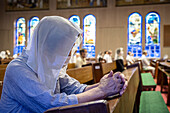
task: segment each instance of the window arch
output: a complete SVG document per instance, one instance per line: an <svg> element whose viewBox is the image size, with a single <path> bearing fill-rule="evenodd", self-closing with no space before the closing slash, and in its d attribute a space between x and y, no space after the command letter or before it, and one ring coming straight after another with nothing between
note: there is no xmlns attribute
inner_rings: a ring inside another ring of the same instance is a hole
<svg viewBox="0 0 170 113"><path fill-rule="evenodd" d="M135 12L131 14L130 14L128 18L128 45L127 54L129 51L132 52L134 55L134 57L141 57L142 55L142 17L139 13Z"/></svg>
<svg viewBox="0 0 170 113"><path fill-rule="evenodd" d="M39 22L39 18L36 16L32 17L29 21L29 26L28 24L29 28L28 26L29 30L29 35L27 39L27 44L28 44L31 38L31 36L33 32L33 31Z"/></svg>
<svg viewBox="0 0 170 113"><path fill-rule="evenodd" d="M147 57L152 58L159 58L160 56L160 17L158 13L154 12L150 12L146 15L145 20L145 50L146 50L148 54L147 53Z"/></svg>
<svg viewBox="0 0 170 113"><path fill-rule="evenodd" d="M83 48L87 49L87 57L89 58L93 57L91 58L95 57L95 49L96 33L96 17L94 15L90 14L89 14L85 16L83 20L83 28L84 32L83 37Z"/></svg>
<svg viewBox="0 0 170 113"><path fill-rule="evenodd" d="M16 54L21 54L23 49L25 46L25 31L26 29L25 18L21 17L17 19L16 22L15 32L14 45L14 50L13 54L15 55Z"/></svg>
<svg viewBox="0 0 170 113"><path fill-rule="evenodd" d="M78 26L80 27L80 19L78 15L72 15L69 19L70 21L74 23ZM81 47L77 47L77 53L79 53L79 48ZM83 40L78 40L81 42Z"/></svg>
<svg viewBox="0 0 170 113"><path fill-rule="evenodd" d="M78 15L72 15L69 19L70 21L74 23L78 26L80 27L80 19Z"/></svg>

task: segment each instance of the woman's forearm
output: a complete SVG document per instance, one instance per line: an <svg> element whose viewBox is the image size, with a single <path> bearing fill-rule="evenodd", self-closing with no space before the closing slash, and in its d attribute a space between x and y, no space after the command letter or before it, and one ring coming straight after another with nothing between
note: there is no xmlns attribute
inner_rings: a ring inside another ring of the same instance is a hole
<svg viewBox="0 0 170 113"><path fill-rule="evenodd" d="M97 87L99 84L100 83L95 83L97 84L89 85L85 88L84 92Z"/></svg>
<svg viewBox="0 0 170 113"><path fill-rule="evenodd" d="M82 93L76 95L78 99L78 103L82 103L96 100L103 99L105 97L105 93L99 88L97 87L90 89Z"/></svg>

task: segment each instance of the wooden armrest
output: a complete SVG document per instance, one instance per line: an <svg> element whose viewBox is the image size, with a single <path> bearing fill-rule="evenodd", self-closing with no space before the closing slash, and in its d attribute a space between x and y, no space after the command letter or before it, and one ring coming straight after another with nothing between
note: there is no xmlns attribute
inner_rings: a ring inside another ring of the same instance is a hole
<svg viewBox="0 0 170 113"><path fill-rule="evenodd" d="M74 105L65 106L61 107L57 107L49 109L50 110L45 111L45 113L110 113L109 110L109 106L106 100L98 100L100 101L95 101L83 103Z"/></svg>

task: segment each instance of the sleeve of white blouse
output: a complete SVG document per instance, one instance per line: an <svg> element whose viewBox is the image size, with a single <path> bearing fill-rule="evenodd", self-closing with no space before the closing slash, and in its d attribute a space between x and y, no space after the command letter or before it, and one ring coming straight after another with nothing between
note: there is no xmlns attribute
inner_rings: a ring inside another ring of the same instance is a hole
<svg viewBox="0 0 170 113"><path fill-rule="evenodd" d="M81 84L75 79L71 77L67 74L63 75L59 75L60 86L61 92L64 92L69 95L72 94L78 94L83 92L87 85L83 84Z"/></svg>
<svg viewBox="0 0 170 113"><path fill-rule="evenodd" d="M41 84L36 76L36 74L30 69L20 66L16 66L14 67L9 67L6 72L6 75L4 84L6 88L5 93L11 97L9 98L11 98L19 103L24 107L28 109L33 112L43 112L50 108L64 106L69 105L78 104L78 100L75 94L73 94L67 95L70 93L65 93L64 94L64 89L62 93L54 94L52 90L48 89L45 84ZM82 91L84 86L81 87L76 89L76 86L74 88L70 88L68 89L72 90L77 93ZM73 80L68 80L66 81L69 81L69 84L76 85L79 84L77 82L73 82ZM69 88L64 85L66 88L65 91L67 91L66 89ZM65 78L63 82L65 82L66 79Z"/></svg>

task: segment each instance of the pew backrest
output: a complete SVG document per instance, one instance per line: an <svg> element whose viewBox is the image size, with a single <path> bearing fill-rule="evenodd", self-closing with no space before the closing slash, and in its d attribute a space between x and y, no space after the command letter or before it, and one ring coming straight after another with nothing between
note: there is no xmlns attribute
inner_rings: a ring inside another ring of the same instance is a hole
<svg viewBox="0 0 170 113"><path fill-rule="evenodd" d="M94 83L98 83L103 76L102 64L100 63L95 63L93 64L92 65L92 69L93 73Z"/></svg>
<svg viewBox="0 0 170 113"><path fill-rule="evenodd" d="M0 68L0 81L3 81L5 74L6 68Z"/></svg>
<svg viewBox="0 0 170 113"><path fill-rule="evenodd" d="M111 63L102 63L102 68L104 76L106 74L107 74L112 70L113 70L117 69L116 64L116 62L114 61Z"/></svg>
<svg viewBox="0 0 170 113"><path fill-rule="evenodd" d="M75 63L68 63L68 67L66 68L70 69L75 68L75 66L76 68Z"/></svg>
<svg viewBox="0 0 170 113"><path fill-rule="evenodd" d="M81 83L85 83L90 81L93 80L92 66L88 66L84 67L71 69L67 69L67 74L72 77L79 81Z"/></svg>

